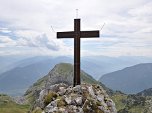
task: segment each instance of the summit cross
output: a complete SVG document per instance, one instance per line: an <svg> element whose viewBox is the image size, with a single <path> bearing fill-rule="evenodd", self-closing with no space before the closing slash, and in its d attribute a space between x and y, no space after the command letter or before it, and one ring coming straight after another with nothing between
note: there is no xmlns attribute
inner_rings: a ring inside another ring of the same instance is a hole
<svg viewBox="0 0 152 113"><path fill-rule="evenodd" d="M80 38L88 38L99 37L99 30L87 31L80 31L80 19L74 19L74 31L61 32L57 32L57 38L74 38L74 77L73 82L74 80L73 86L78 85L82 84L81 83L80 70L81 72L80 65Z"/></svg>

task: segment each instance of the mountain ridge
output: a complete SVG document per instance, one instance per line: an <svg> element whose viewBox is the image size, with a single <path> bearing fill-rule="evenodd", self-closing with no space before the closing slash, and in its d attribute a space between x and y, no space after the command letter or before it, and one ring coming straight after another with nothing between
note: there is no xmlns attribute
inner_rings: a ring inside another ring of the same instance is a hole
<svg viewBox="0 0 152 113"><path fill-rule="evenodd" d="M152 88L148 88L150 89L146 89L136 94L139 96L152 96Z"/></svg>
<svg viewBox="0 0 152 113"><path fill-rule="evenodd" d="M152 78L152 63L141 63L143 64L139 64L129 67L125 68L121 70L116 71L108 74L103 75L100 79L99 81L100 81L108 87L114 90L119 90L126 93L134 93L134 94L139 92L145 89L151 88L152 86L151 80Z"/></svg>

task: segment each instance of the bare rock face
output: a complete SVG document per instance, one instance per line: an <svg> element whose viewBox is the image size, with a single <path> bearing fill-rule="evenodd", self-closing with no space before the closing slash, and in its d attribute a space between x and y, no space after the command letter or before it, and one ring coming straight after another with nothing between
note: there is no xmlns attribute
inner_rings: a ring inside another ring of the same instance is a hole
<svg viewBox="0 0 152 113"><path fill-rule="evenodd" d="M70 85L72 85L73 81L73 69L72 65L69 64L69 65L62 63L64 64L58 64L48 73L48 77L50 78L48 78L46 86L49 87L51 85L57 84L60 83L64 83Z"/></svg>
<svg viewBox="0 0 152 113"><path fill-rule="evenodd" d="M112 101L106 93L101 86L97 85L85 84L78 85L74 87L66 85L67 84L61 83L60 84L56 84L52 85L51 86L41 90L40 93L39 97L36 102L36 108L40 107L43 111L43 113L117 113L114 102Z"/></svg>

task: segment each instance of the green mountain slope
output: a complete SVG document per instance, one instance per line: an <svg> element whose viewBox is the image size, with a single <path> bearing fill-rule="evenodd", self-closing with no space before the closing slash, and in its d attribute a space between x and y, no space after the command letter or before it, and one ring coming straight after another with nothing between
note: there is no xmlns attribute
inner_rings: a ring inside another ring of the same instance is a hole
<svg viewBox="0 0 152 113"><path fill-rule="evenodd" d="M111 97L114 102L115 102L117 110L118 110L118 113L151 113L152 111L152 96L148 96L144 97L146 96L131 95L124 94L120 93L116 93L112 96Z"/></svg>
<svg viewBox="0 0 152 113"><path fill-rule="evenodd" d="M8 96L3 94L0 94L0 113L27 113L29 109L29 105L21 105L14 102L11 98L11 97Z"/></svg>

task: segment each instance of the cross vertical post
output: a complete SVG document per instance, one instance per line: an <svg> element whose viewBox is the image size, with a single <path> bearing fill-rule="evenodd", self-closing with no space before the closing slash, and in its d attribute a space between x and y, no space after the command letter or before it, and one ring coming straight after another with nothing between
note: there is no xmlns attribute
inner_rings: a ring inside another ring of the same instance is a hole
<svg viewBox="0 0 152 113"><path fill-rule="evenodd" d="M75 74L74 79L74 86L77 85L81 84L81 82L80 78L81 80L80 75L80 45L81 47L80 42L80 19L74 19L74 29L75 33L74 44L74 57L75 55L74 60L74 76Z"/></svg>

